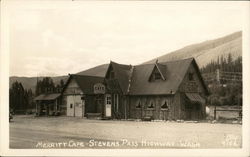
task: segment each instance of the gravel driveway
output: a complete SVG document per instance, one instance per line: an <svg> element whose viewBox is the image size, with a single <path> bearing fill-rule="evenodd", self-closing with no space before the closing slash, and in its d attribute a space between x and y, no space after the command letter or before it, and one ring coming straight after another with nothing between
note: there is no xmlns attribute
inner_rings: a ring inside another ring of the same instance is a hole
<svg viewBox="0 0 250 157"><path fill-rule="evenodd" d="M242 144L241 137L242 125L236 124L229 124L196 123L158 122L125 121L111 120L92 120L70 117L44 117L22 116L15 116L13 120L10 124L10 148L77 148L81 149L86 148L132 148L136 149L141 148L163 148L161 149L170 148L240 148Z"/></svg>

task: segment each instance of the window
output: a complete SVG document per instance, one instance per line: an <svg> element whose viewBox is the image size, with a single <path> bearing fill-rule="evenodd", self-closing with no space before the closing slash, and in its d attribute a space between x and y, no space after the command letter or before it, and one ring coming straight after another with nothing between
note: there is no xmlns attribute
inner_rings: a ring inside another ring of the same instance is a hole
<svg viewBox="0 0 250 157"><path fill-rule="evenodd" d="M154 79L157 80L161 79L161 74L157 72L155 73L154 74Z"/></svg>
<svg viewBox="0 0 250 157"><path fill-rule="evenodd" d="M118 94L114 94L114 104L116 112L118 112L119 106L118 108L119 102L119 98Z"/></svg>
<svg viewBox="0 0 250 157"><path fill-rule="evenodd" d="M148 109L153 109L154 107L154 103L151 101L148 105Z"/></svg>
<svg viewBox="0 0 250 157"><path fill-rule="evenodd" d="M107 95L106 100L106 104L110 104L111 106L111 96L109 95Z"/></svg>
<svg viewBox="0 0 250 157"><path fill-rule="evenodd" d="M161 109L166 110L168 110L169 109L168 102L166 101L162 104Z"/></svg>
<svg viewBox="0 0 250 157"><path fill-rule="evenodd" d="M70 108L73 108L73 104L70 104Z"/></svg>
<svg viewBox="0 0 250 157"><path fill-rule="evenodd" d="M137 109L141 108L141 102L140 99L136 106Z"/></svg>
<svg viewBox="0 0 250 157"><path fill-rule="evenodd" d="M189 73L189 81L193 81L194 80L193 73Z"/></svg>

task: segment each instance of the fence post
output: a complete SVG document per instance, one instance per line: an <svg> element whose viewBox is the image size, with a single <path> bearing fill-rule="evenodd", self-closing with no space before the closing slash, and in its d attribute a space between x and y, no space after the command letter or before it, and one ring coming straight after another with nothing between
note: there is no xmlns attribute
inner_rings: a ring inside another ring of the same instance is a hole
<svg viewBox="0 0 250 157"><path fill-rule="evenodd" d="M216 120L216 105L214 108L214 120Z"/></svg>

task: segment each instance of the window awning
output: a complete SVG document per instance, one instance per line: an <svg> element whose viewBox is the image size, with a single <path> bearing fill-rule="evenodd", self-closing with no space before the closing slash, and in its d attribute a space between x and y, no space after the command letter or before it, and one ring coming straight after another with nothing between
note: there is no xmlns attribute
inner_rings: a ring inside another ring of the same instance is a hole
<svg viewBox="0 0 250 157"><path fill-rule="evenodd" d="M203 103L201 104L205 103L205 99L201 97L198 93L185 93L185 94L190 101L194 103Z"/></svg>

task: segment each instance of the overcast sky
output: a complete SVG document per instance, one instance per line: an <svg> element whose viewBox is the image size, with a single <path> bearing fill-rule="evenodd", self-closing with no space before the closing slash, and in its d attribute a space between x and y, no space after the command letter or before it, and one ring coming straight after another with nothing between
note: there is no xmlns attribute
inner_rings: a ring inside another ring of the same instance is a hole
<svg viewBox="0 0 250 157"><path fill-rule="evenodd" d="M129 64L138 64L191 44L220 37L238 31L242 30L242 4L234 2L165 2L161 1L155 2L120 2L112 1L82 2L80 3L75 1L64 4L60 3L43 3L32 5L25 4L16 6L12 5L9 10L10 34L9 38L10 48L10 76L17 76L66 75L69 73L74 73L102 64L111 62L110 60L120 63Z"/></svg>

